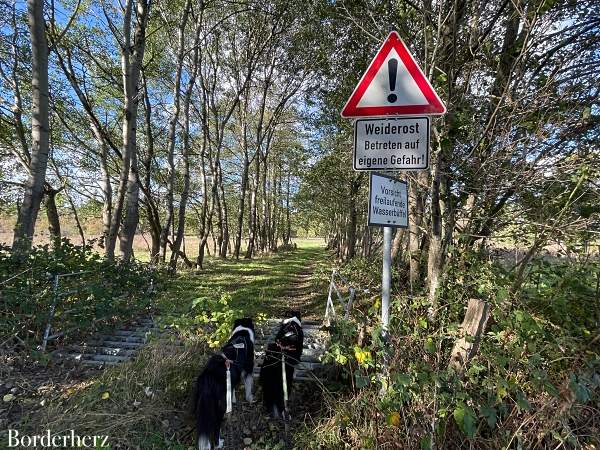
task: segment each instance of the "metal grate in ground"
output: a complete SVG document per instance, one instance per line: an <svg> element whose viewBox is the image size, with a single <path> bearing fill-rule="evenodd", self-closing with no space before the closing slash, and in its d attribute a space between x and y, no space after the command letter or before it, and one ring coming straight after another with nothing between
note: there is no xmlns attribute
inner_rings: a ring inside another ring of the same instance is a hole
<svg viewBox="0 0 600 450"><path fill-rule="evenodd" d="M128 325L123 325L111 331L94 334L84 343L77 345L71 345L65 348L54 351L52 356L73 359L83 364L101 367L120 364L133 358L147 343L151 335L160 333L160 329L156 325L151 317L143 317L132 321Z"/></svg>
<svg viewBox="0 0 600 450"><path fill-rule="evenodd" d="M92 335L87 342L54 351L52 356L73 359L83 364L95 366L101 368L105 366L116 365L132 359L147 343L150 336L162 333L151 317L143 317L110 331ZM323 329L320 321L303 321L304 337L304 347L301 362L297 367L294 377L297 380L311 381L317 376L314 372L323 367L320 359L327 347L329 340L329 333ZM261 365L264 358L266 346L273 341L281 322L280 319L269 319L256 329L255 358L255 367L254 376L258 377Z"/></svg>

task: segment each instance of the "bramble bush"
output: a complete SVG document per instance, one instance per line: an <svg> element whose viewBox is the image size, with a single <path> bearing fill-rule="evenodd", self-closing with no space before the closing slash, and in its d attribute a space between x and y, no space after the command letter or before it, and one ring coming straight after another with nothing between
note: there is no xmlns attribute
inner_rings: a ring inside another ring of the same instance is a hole
<svg viewBox="0 0 600 450"><path fill-rule="evenodd" d="M33 247L29 253L16 255L7 246L0 246L0 342L28 347L34 347L40 344L49 315L50 308L55 296L54 283L56 275L77 273L81 274L60 279L56 312L52 322L56 331L73 329L86 330L99 327L143 313L151 307L151 293L160 277L159 273L147 265L136 262L108 261L94 251L91 245L76 245L64 238L53 247L46 245Z"/></svg>

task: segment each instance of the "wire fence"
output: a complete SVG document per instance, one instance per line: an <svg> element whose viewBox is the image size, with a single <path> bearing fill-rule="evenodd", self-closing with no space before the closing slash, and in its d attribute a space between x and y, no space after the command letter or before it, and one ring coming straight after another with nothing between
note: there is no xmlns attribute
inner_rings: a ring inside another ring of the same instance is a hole
<svg viewBox="0 0 600 450"><path fill-rule="evenodd" d="M80 330L97 329L148 311L151 306L151 297L158 274L156 268L145 264L110 262L100 259L89 260L83 257L72 265L77 270L65 271L68 266L59 261L33 258L23 261L10 260L0 255L0 345L12 347L19 345L29 348L37 346L38 350L46 351L50 343Z"/></svg>

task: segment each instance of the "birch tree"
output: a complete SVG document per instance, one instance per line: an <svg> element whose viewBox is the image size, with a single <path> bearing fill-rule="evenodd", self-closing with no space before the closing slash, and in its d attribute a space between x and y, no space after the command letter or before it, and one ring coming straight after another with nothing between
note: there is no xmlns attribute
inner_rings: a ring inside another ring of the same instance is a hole
<svg viewBox="0 0 600 450"><path fill-rule="evenodd" d="M49 100L48 77L48 46L45 31L44 6L43 0L28 0L28 19L31 43L32 67L32 86L31 145L29 172L25 187L23 199L19 209L17 222L14 233L13 250L26 250L31 247L35 224L44 192L44 185L48 161L49 143Z"/></svg>

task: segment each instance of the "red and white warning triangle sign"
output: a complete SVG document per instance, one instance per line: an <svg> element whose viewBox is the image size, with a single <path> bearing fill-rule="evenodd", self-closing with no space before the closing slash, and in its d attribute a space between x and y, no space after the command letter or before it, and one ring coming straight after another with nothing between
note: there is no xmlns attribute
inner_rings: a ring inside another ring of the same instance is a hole
<svg viewBox="0 0 600 450"><path fill-rule="evenodd" d="M446 108L399 36L397 32L391 32L364 74L341 112L342 117L356 117L394 115L440 115L446 113Z"/></svg>

